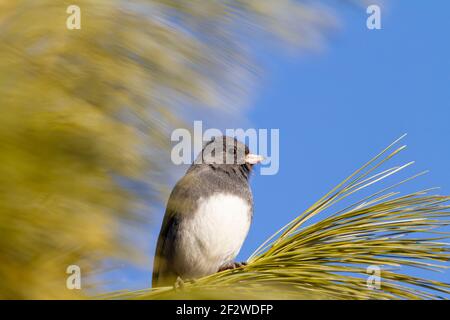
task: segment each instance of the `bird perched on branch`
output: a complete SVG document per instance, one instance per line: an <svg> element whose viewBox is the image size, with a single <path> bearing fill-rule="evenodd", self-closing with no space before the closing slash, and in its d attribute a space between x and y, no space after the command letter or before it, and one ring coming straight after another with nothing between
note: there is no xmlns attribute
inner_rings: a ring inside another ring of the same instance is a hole
<svg viewBox="0 0 450 320"><path fill-rule="evenodd" d="M261 156L250 154L248 147L234 138L223 136L214 138L205 145L202 151L181 180L176 184L169 198L157 245L154 262L152 287L172 285L179 279L190 280L243 265L234 261L248 233L253 214L253 199L251 190L248 182L253 166L263 160Z"/></svg>

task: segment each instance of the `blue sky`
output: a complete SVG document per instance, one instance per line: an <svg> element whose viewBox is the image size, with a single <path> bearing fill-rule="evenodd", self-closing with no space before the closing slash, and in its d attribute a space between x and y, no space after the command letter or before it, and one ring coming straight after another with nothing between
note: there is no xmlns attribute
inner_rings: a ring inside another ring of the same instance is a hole
<svg viewBox="0 0 450 320"><path fill-rule="evenodd" d="M409 148L393 163L415 160L416 164L406 172L411 174L430 168L430 173L402 189L406 192L436 186L441 187L440 193L450 194L450 76L450 40L448 42L450 1L408 1L391 1L382 14L382 30L367 30L365 8L340 9L341 30L328 42L326 49L319 53L303 55L299 57L279 55L262 58L266 75L257 92L248 119L252 128L280 128L280 172L274 176L254 176L252 182L255 204L254 223L238 258L243 261L272 233L291 220L380 150L404 133L409 133L405 141ZM150 281L149 266L144 269L125 267L119 270L112 288L132 289L148 287ZM429 276L450 282L450 272ZM148 251L150 262L155 245L151 245ZM151 234L159 232L159 224ZM424 275L422 271L414 273Z"/></svg>

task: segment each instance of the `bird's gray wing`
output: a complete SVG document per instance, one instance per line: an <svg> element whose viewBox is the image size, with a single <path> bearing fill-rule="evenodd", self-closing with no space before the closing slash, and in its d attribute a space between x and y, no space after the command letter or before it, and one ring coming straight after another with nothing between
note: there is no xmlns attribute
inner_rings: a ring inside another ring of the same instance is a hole
<svg viewBox="0 0 450 320"><path fill-rule="evenodd" d="M154 261L153 271L152 286L172 285L176 282L177 275L172 264L173 256L176 252L175 243L181 221L194 210L196 200L199 196L198 187L198 180L193 174L186 174L175 186L169 198L157 245Z"/></svg>
<svg viewBox="0 0 450 320"><path fill-rule="evenodd" d="M160 286L173 284L176 279L176 275L170 266L170 251L172 250L179 223L178 222L178 216L176 212L170 212L170 210L166 210L165 216L163 222L159 236L156 249L153 266L152 287L156 287Z"/></svg>

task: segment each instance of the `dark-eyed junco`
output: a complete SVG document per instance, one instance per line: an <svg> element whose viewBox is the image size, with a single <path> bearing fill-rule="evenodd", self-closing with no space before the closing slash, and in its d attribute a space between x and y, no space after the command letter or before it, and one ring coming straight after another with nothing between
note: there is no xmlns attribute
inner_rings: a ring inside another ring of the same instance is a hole
<svg viewBox="0 0 450 320"><path fill-rule="evenodd" d="M185 280L194 279L236 266L235 259L247 235L252 220L253 210L253 202L252 193L248 182L253 165L257 164L264 159L260 156L250 154L248 147L244 144L231 137L222 136L214 138L204 146L202 151L185 175L175 186L170 196L159 237L154 262L152 286L174 285L178 277Z"/></svg>

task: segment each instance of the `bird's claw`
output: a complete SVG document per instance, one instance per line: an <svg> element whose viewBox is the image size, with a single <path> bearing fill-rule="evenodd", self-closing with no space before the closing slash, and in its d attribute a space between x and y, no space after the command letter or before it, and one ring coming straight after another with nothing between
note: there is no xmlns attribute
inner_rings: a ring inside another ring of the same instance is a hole
<svg viewBox="0 0 450 320"><path fill-rule="evenodd" d="M185 285L185 283L181 277L178 277L176 281L173 286L174 290L176 291L183 288Z"/></svg>
<svg viewBox="0 0 450 320"><path fill-rule="evenodd" d="M229 263L228 263L219 268L218 272L226 271L227 270L231 270L235 269L240 268L247 265L247 262L231 262Z"/></svg>
<svg viewBox="0 0 450 320"><path fill-rule="evenodd" d="M196 284L194 283L198 280L195 279L192 279L184 280L180 277L178 277L173 287L175 291L180 290L182 290L186 285L187 284Z"/></svg>

